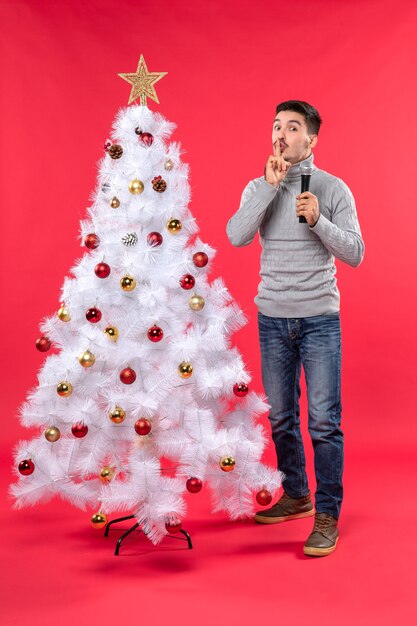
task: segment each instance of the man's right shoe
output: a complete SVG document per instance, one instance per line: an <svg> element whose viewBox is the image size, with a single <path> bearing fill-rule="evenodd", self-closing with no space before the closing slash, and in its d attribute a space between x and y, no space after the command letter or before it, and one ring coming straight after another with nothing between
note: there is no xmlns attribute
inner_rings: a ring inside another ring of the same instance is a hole
<svg viewBox="0 0 417 626"><path fill-rule="evenodd" d="M285 492L275 505L268 509L256 513L254 518L256 522L266 524L272 524L313 516L315 512L311 499L310 494L304 497L295 499L290 497Z"/></svg>

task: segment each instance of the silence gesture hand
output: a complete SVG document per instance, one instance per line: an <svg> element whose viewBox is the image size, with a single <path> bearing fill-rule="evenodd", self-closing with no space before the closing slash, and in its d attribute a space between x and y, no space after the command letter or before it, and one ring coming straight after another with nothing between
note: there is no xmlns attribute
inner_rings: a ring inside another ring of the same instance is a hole
<svg viewBox="0 0 417 626"><path fill-rule="evenodd" d="M282 157L279 140L277 140L274 145L274 154L269 156L265 166L265 180L270 184L276 187L283 181L292 165Z"/></svg>

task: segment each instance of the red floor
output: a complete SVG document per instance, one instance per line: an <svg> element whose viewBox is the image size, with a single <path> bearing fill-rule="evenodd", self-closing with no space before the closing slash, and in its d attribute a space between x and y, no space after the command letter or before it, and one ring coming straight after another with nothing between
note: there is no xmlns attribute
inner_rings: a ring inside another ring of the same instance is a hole
<svg viewBox="0 0 417 626"><path fill-rule="evenodd" d="M415 457L402 451L364 450L347 451L345 481L346 495L340 525L340 540L337 552L320 560L304 557L302 547L313 522L309 519L268 526L256 525L250 521L230 524L222 515L209 514L207 491L190 497L186 527L192 535L195 549L189 551L178 540L168 539L155 548L142 536L133 536L126 541L119 557L112 556L117 532L109 539L89 526L89 516L57 500L30 510L11 511L7 497L2 503L3 571L1 610L3 626L102 625L121 623L187 625L285 624L317 626L350 625L388 626L417 624L417 607L415 587L417 501L415 497ZM2 474L2 493L6 490L10 475L6 470ZM7 452L2 466L10 467L11 461Z"/></svg>

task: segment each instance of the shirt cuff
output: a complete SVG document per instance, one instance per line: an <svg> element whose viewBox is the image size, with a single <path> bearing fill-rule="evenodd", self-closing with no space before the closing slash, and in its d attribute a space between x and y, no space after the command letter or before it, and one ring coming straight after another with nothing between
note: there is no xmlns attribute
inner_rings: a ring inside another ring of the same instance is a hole
<svg viewBox="0 0 417 626"><path fill-rule="evenodd" d="M330 232L331 228L331 222L322 214L320 214L318 220L314 226L309 228L311 230L317 234L320 238L324 237Z"/></svg>
<svg viewBox="0 0 417 626"><path fill-rule="evenodd" d="M279 187L276 187L267 182L264 178L261 178L258 186L254 195L255 195L259 198L263 198L269 200L269 201L273 199Z"/></svg>

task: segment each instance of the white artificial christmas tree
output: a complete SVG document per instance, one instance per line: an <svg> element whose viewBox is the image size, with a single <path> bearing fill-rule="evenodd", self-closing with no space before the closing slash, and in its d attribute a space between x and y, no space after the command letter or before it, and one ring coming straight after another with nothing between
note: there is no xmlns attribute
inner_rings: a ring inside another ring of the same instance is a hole
<svg viewBox="0 0 417 626"><path fill-rule="evenodd" d="M153 85L163 74L149 74L142 56L136 74L121 75L133 84L131 100L140 96L141 103L119 110L99 168L98 183L87 219L81 223L82 242L88 249L64 281L59 312L43 320L37 348L44 352L53 344L57 352L48 356L39 372L37 387L30 393L20 412L23 426L39 428L39 437L20 443L16 452L16 470L19 480L10 488L19 508L59 495L80 508L92 507L96 512L91 521L98 528L106 524L108 514L118 510L131 513L150 540L157 544L167 532L179 531L186 509L184 493L200 491L203 483L210 484L215 510L226 510L232 519L253 515L256 497L260 504L268 504L281 483L282 474L260 463L267 437L256 418L268 408L262 396L248 390L250 379L238 350L230 345L230 336L246 323L243 315L220 278L210 283L206 275L215 251L197 238L197 225L189 210L188 166L181 162L179 144L167 142L175 126L146 106L146 95L157 100Z"/></svg>

